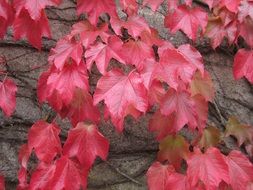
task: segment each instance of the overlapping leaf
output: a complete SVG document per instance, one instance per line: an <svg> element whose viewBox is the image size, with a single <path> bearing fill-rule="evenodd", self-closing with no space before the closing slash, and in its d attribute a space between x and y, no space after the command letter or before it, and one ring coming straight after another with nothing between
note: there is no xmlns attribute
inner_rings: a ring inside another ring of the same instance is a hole
<svg viewBox="0 0 253 190"><path fill-rule="evenodd" d="M63 150L63 154L66 155L71 158L77 158L82 165L86 168L90 168L92 165L96 157L98 156L104 160L105 160L108 154L109 148L109 143L107 139L100 133L95 125L90 124L86 124L81 122L82 123L78 123L76 127L70 130L68 136L67 140L64 145Z"/></svg>
<svg viewBox="0 0 253 190"><path fill-rule="evenodd" d="M2 83L0 80L0 108L2 109L6 116L12 116L10 115L14 112L16 105L16 95L17 87L15 83L11 80L9 79L5 79Z"/></svg>
<svg viewBox="0 0 253 190"><path fill-rule="evenodd" d="M129 114L134 115L132 116L138 117L141 113L145 113L148 107L148 102L147 93L141 77L139 74L134 71L125 76L120 70L115 69L110 71L106 74L98 81L97 86L94 97L94 103L96 104L103 100L105 103L110 113L111 118L116 127L118 131L123 131L123 125L124 117Z"/></svg>

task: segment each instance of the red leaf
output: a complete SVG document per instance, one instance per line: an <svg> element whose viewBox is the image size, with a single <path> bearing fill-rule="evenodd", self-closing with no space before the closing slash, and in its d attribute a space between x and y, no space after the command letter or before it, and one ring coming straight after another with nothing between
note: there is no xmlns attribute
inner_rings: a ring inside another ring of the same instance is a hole
<svg viewBox="0 0 253 190"><path fill-rule="evenodd" d="M29 131L28 136L28 145L30 150L34 149L37 156L40 161L49 162L50 162L54 159L57 154L61 154L61 149L62 151L60 139L59 137L60 129L55 123L50 124L44 121L40 120L41 121L38 121L33 125Z"/></svg>
<svg viewBox="0 0 253 190"><path fill-rule="evenodd" d="M85 56L87 64L88 69L91 70L91 69L93 62L95 62L97 67L100 72L100 73L105 74L110 61L112 58L116 59L122 63L124 63L125 62L120 53L118 53L119 49L121 49L123 44L121 40L117 37L110 37L112 38L108 39L108 44L101 43L97 43L94 45L90 46L90 48L85 51Z"/></svg>
<svg viewBox="0 0 253 190"><path fill-rule="evenodd" d="M92 165L97 155L98 156L102 159L106 160L108 154L109 148L109 143L107 139L100 133L95 125L82 123L78 123L77 126L69 131L68 137L63 148L63 154L66 155L71 158L76 157L84 167L89 169Z"/></svg>
<svg viewBox="0 0 253 190"><path fill-rule="evenodd" d="M244 22L243 21L248 15L252 20L253 18L253 2L250 0L240 0L242 1L236 0L239 1L240 4L239 9L238 18L240 22Z"/></svg>
<svg viewBox="0 0 253 190"><path fill-rule="evenodd" d="M120 5L123 11L127 13L127 15L133 15L137 13L138 9L138 5L136 1L134 0L120 0Z"/></svg>
<svg viewBox="0 0 253 190"><path fill-rule="evenodd" d="M51 37L49 25L48 20L46 16L44 11L41 11L41 15L39 20L33 20L30 16L27 10L23 9L20 13L15 19L13 24L14 34L14 38L17 40L21 39L22 37L26 37L31 44L38 49L42 48L41 47L41 39L43 36L46 37Z"/></svg>
<svg viewBox="0 0 253 190"><path fill-rule="evenodd" d="M18 172L18 179L19 183L17 187L17 190L27 190L29 186L27 182L27 172L26 168L22 167L21 167Z"/></svg>
<svg viewBox="0 0 253 190"><path fill-rule="evenodd" d="M243 77L246 77L252 84L253 82L253 51L249 51L245 49L240 49L236 54L234 58L234 64L233 71L235 79L237 79L237 80Z"/></svg>
<svg viewBox="0 0 253 190"><path fill-rule="evenodd" d="M49 59L48 57L49 62L52 62L58 69L62 69L67 59L71 58L78 64L80 63L82 59L83 49L82 44L79 42L78 42L69 36L66 36L58 41L56 45L56 47L51 49Z"/></svg>
<svg viewBox="0 0 253 190"><path fill-rule="evenodd" d="M0 176L0 188L1 190L5 190L5 180L3 176Z"/></svg>
<svg viewBox="0 0 253 190"><path fill-rule="evenodd" d="M72 101L68 107L61 109L65 112L67 112L66 115L67 117L71 119L71 122L73 126L76 126L78 122L85 121L90 121L96 123L98 123L100 119L100 113L98 109L98 108L93 105L93 99L92 97L87 91L79 89L76 89Z"/></svg>
<svg viewBox="0 0 253 190"><path fill-rule="evenodd" d="M227 159L226 160L229 170L229 174L231 186L232 186L233 190L239 190L246 189L249 182L251 182L253 179L253 166L252 164L247 157L240 152L235 150L234 150L226 157Z"/></svg>
<svg viewBox="0 0 253 190"><path fill-rule="evenodd" d="M179 50L172 48L167 49L165 50L159 51L160 55L160 60L159 64L154 71L154 78L156 78L165 82L171 87L175 89L177 89L179 84L181 80L186 84L191 82L193 76L197 69L198 69L202 70L203 66L201 62L201 58L198 52L193 50L185 45L184 46L183 44L182 49L180 45ZM191 56L187 55L186 56L186 52L191 52Z"/></svg>
<svg viewBox="0 0 253 190"><path fill-rule="evenodd" d="M211 190L216 190L222 180L228 183L229 181L228 167L227 165L224 157L217 148L209 148L205 153L201 153L199 149L195 149L194 154L190 157L187 160L188 167L187 172L187 177L192 186L193 186L197 185L199 181L203 182L205 185L206 189Z"/></svg>
<svg viewBox="0 0 253 190"><path fill-rule="evenodd" d="M3 111L5 114L5 115L9 117L14 112L16 105L16 95L17 87L15 83L11 80L9 79L5 79L2 83L0 80L0 106Z"/></svg>
<svg viewBox="0 0 253 190"><path fill-rule="evenodd" d="M137 38L143 31L146 31L150 32L150 28L148 24L147 23L144 18L143 18L139 16L135 15L133 16L129 16L126 21L122 20L121 20L117 17L113 17L110 19L110 23L111 23L113 29L117 35L121 35L122 28L123 28L127 29L128 33L129 34L133 37Z"/></svg>
<svg viewBox="0 0 253 190"><path fill-rule="evenodd" d="M182 135L176 135L174 136L170 135L168 136L160 142L159 146L159 150L157 158L160 162L169 161L169 163L173 165L176 169L180 169L182 161L187 158L190 154L189 147L189 145Z"/></svg>
<svg viewBox="0 0 253 190"><path fill-rule="evenodd" d="M166 116L160 113L160 111L157 111L152 117L149 123L149 130L156 133L156 139L159 140L160 140L167 136L176 132L174 124L175 124L175 118L176 118L174 114L172 114L168 116Z"/></svg>
<svg viewBox="0 0 253 190"><path fill-rule="evenodd" d="M27 165L29 158L31 154L31 150L29 150L28 144L23 144L20 148L18 158L18 160L20 164L23 168L27 169Z"/></svg>
<svg viewBox="0 0 253 190"><path fill-rule="evenodd" d="M245 41L249 46L253 47L253 32L252 34L253 26L253 19L246 17L242 23L240 25L240 31L239 35L243 37Z"/></svg>
<svg viewBox="0 0 253 190"><path fill-rule="evenodd" d="M103 100L108 108L115 125L118 131L123 131L123 122L126 115L130 114L136 117L142 112L146 112L148 106L148 102L147 93L141 77L138 73L132 72L127 76L125 75L119 70L114 69L106 74L98 81L97 86L94 97L94 103L96 104Z"/></svg>
<svg viewBox="0 0 253 190"><path fill-rule="evenodd" d="M154 56L153 49L145 43L143 41L139 40L133 41L135 40L129 40L128 42L124 43L122 51L123 56L126 63L131 65L135 65L138 70L141 70L143 66L144 62L145 59L150 58L154 58Z"/></svg>
<svg viewBox="0 0 253 190"><path fill-rule="evenodd" d="M112 0L91 0L93 1L87 0L77 0L77 11L79 16L82 13L87 13L88 15L89 20L92 24L96 25L98 21L99 16L103 13L108 13L111 17L116 16L117 16L116 10L116 6L114 1Z"/></svg>
<svg viewBox="0 0 253 190"><path fill-rule="evenodd" d="M149 0L144 0L143 3L144 6L149 5L153 11L156 11L159 7L164 1L165 0L155 0L157 1Z"/></svg>
<svg viewBox="0 0 253 190"><path fill-rule="evenodd" d="M182 90L178 91L173 90L175 89L170 89L164 97L161 102L161 113L168 116L174 113L175 119L174 117L173 127L173 131L177 132L178 131L184 127L184 125L188 124L190 128L195 128L197 125L197 114L196 105L194 101L187 92Z"/></svg>
<svg viewBox="0 0 253 190"><path fill-rule="evenodd" d="M76 23L72 27L71 36L76 37L74 36L79 36L80 40L85 48L88 48L90 45L94 43L98 36L105 42L107 42L110 35L107 31L108 31L108 25L106 24L101 24L101 26L99 27L95 27L87 20Z"/></svg>
<svg viewBox="0 0 253 190"><path fill-rule="evenodd" d="M20 12L23 8L24 9L28 10L29 14L32 19L37 21L39 20L41 16L41 12L45 9L46 6L56 6L60 4L61 2L61 0L24 0L22 1L14 0L14 4L16 11L17 9L17 14L20 14Z"/></svg>
<svg viewBox="0 0 253 190"><path fill-rule="evenodd" d="M222 2L226 7L229 11L236 13L238 12L238 9L241 2L241 0L222 0Z"/></svg>
<svg viewBox="0 0 253 190"><path fill-rule="evenodd" d="M56 166L53 178L51 178L51 182L50 185L45 189L58 189L56 190L64 189L68 190L73 189L73 190L78 189L86 189L87 183L87 171L85 170L81 170L79 165L70 159L65 156L63 156L56 162Z"/></svg>
<svg viewBox="0 0 253 190"><path fill-rule="evenodd" d="M206 30L205 35L211 39L211 44L214 49L219 46L224 38L225 37L227 37L229 44L230 44L234 43L237 39L238 38L237 29L237 22L235 21L228 24L224 26L224 24L220 17L219 19L209 21Z"/></svg>
<svg viewBox="0 0 253 190"><path fill-rule="evenodd" d="M148 183L149 190L170 190L172 189L185 190L189 189L188 186L185 176L179 173L177 173L172 165L162 165L162 164L158 162L154 162L150 168L149 168L147 173Z"/></svg>
<svg viewBox="0 0 253 190"><path fill-rule="evenodd" d="M89 90L88 77L86 68L84 63L80 61L79 65L71 60L67 61L69 62L66 62L62 70L60 71L53 69L52 68L50 74L45 82L47 83L47 88L43 89L39 88L39 94L43 93L43 91L47 91L47 96L46 96L48 101L55 101L55 98L54 93L58 92L58 97L59 99L57 101L61 100L65 105L69 105L70 103L73 99L74 93L77 87L78 88L88 91ZM42 79L44 79L45 81L46 77L44 75ZM41 84L43 88L42 82L38 84Z"/></svg>
<svg viewBox="0 0 253 190"><path fill-rule="evenodd" d="M2 38L5 34L7 30L8 26L10 26L12 24L14 16L14 12L11 6L8 2L9 1L4 0L0 0L0 24L1 22L0 29L0 38Z"/></svg>
<svg viewBox="0 0 253 190"><path fill-rule="evenodd" d="M55 172L56 166L53 164L47 164L43 162L40 162L36 169L32 174L30 181L29 188L29 190L36 190L38 189L45 190L50 186L51 180L53 177Z"/></svg>
<svg viewBox="0 0 253 190"><path fill-rule="evenodd" d="M205 28L207 24L208 19L207 17L207 13L201 9L197 7L190 9L185 6L179 6L173 13L166 16L165 21L165 26L166 26L171 30L172 34L181 29L190 39L195 40L197 36L198 30L200 27L202 30L202 32L205 32Z"/></svg>
<svg viewBox="0 0 253 190"><path fill-rule="evenodd" d="M198 94L203 96L204 97L206 101L213 101L215 94L214 86L213 85L212 80L208 72L206 71L204 74L204 76L201 76L200 72L196 72L191 83L190 82L190 87L191 95L193 96L198 95Z"/></svg>

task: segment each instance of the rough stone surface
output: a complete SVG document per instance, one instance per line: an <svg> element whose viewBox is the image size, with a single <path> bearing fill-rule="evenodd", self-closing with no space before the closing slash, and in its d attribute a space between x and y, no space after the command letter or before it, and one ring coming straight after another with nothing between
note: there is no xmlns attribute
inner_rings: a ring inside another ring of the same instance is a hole
<svg viewBox="0 0 253 190"><path fill-rule="evenodd" d="M18 160L17 162L18 149L20 145L26 142L27 131L35 121L45 117L50 109L44 105L39 105L36 96L36 84L40 73L46 69L48 53L50 48L54 46L57 40L69 32L72 24L76 22L78 18L75 13L75 4L70 0L64 0L61 6L57 8L46 9L50 22L53 39L43 39L44 46L41 52L36 51L24 41L20 41L16 42L11 39L11 31L5 39L0 41L0 55L4 55L8 61L10 77L13 77L18 85L17 106L15 113L11 118L5 118L0 112L0 170L4 175L9 185L6 189L14 189L17 181ZM152 134L147 131L147 123L151 113L137 121L129 117L125 119L125 130L122 134L118 134L110 122L102 122L99 126L100 130L110 141L110 151L108 162L97 160L96 163L89 176L89 190L101 189L106 190L142 190L147 189L146 184L145 174L148 168L155 159L158 146ZM215 84L216 92L216 96L215 101L223 117L227 118L231 115L236 115L243 123L253 124L253 88L244 80L234 81L232 73L233 55L229 55L226 51L212 51L208 45L208 42L203 39L194 44L203 54L206 69L210 72ZM155 15L149 8L143 8L138 12L148 21L150 25L158 30L161 37L172 42L176 46L190 42L183 33L179 32L174 35L170 34L163 26L164 14L167 8L162 6ZM221 118L214 107L214 105L210 105L209 122L215 123L219 127ZM70 123L64 120L60 124L63 130L61 137L65 139ZM138 184L128 178L122 175L122 173L126 174L140 183Z"/></svg>

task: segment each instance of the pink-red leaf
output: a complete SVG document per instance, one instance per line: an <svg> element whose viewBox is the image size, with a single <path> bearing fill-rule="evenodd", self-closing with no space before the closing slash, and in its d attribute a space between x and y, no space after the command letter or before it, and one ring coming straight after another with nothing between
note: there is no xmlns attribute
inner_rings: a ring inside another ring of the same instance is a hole
<svg viewBox="0 0 253 190"><path fill-rule="evenodd" d="M228 164L230 181L233 190L239 190L246 189L249 182L253 181L253 166L252 164L247 157L240 152L235 150L233 150L226 158L227 166Z"/></svg>
<svg viewBox="0 0 253 190"><path fill-rule="evenodd" d="M97 88L95 92L94 99L94 103L96 104L103 100L105 103L108 109L116 127L119 131L123 131L123 122L126 115L130 114L134 116L138 116L142 112L146 112L148 105L148 101L147 92L144 85L141 77L138 73L133 71L127 76L125 75L119 70L114 69L109 72L100 79L97 84Z"/></svg>
<svg viewBox="0 0 253 190"><path fill-rule="evenodd" d="M70 37L71 36L66 36L57 42L56 47L51 49L50 55L48 59L50 63L51 61L58 69L62 69L67 59L72 58L78 65L81 61L83 52L83 48L81 43L76 41L75 39Z"/></svg>
<svg viewBox="0 0 253 190"><path fill-rule="evenodd" d="M111 16L117 16L116 10L116 6L114 1L112 0L91 0L93 1L87 0L77 0L77 11L79 16L82 13L87 13L88 15L89 20L92 24L96 25L98 21L99 16L103 13L107 13Z"/></svg>
<svg viewBox="0 0 253 190"><path fill-rule="evenodd" d="M1 174L0 179L0 190L5 190L5 180L3 176Z"/></svg>
<svg viewBox="0 0 253 190"><path fill-rule="evenodd" d="M78 123L77 126L69 131L68 137L63 148L63 154L66 155L71 158L76 157L82 165L86 168L90 168L92 165L96 157L99 156L101 159L106 160L108 154L109 148L109 143L107 139L100 133L95 125L82 123Z"/></svg>
<svg viewBox="0 0 253 190"><path fill-rule="evenodd" d="M94 62L95 62L100 73L105 74L110 61L112 58L116 59L122 63L124 63L125 62L122 56L119 52L119 49L121 49L123 44L121 40L117 37L110 37L112 38L108 39L108 44L100 43L96 43L96 44L91 46L85 51L85 55L87 66L87 67L90 71L93 63Z"/></svg>
<svg viewBox="0 0 253 190"><path fill-rule="evenodd" d="M62 156L58 161L57 159L54 175L51 179L50 184L46 189L64 189L69 190L74 189L72 190L86 189L87 183L87 171L79 168L82 168L79 164L73 161L67 157L66 156Z"/></svg>
<svg viewBox="0 0 253 190"><path fill-rule="evenodd" d="M14 12L12 8L11 4L7 3L9 2L5 0L0 0L0 24L1 22L0 29L0 38L2 38L5 34L7 30L8 26L10 26L12 24L14 16Z"/></svg>
<svg viewBox="0 0 253 190"><path fill-rule="evenodd" d="M253 51L249 51L245 49L240 49L235 56L234 61L234 65L233 70L235 79L240 79L238 78L246 77L252 84L253 82Z"/></svg>
<svg viewBox="0 0 253 190"><path fill-rule="evenodd" d="M46 37L51 37L51 35L48 20L44 11L41 11L41 14L40 19L36 20L33 20L30 16L27 10L23 9L20 13L15 19L13 24L14 34L14 38L17 40L21 39L23 37L27 38L29 42L30 43L39 50L41 47L41 39L43 36Z"/></svg>
<svg viewBox="0 0 253 190"><path fill-rule="evenodd" d="M206 189L209 190L215 190L219 186L220 182L224 181L228 183L229 181L228 167L227 165L224 157L217 148L209 148L205 153L201 153L200 149L195 149L195 150L193 155L187 159L187 164L188 166L187 171L187 175L188 179L191 184L191 186L193 186L197 185L200 181L205 184Z"/></svg>
<svg viewBox="0 0 253 190"><path fill-rule="evenodd" d="M2 83L0 80L0 108L1 108L7 117L12 116L10 115L14 112L16 105L16 95L17 87L15 83L11 80L9 79L5 79Z"/></svg>
<svg viewBox="0 0 253 190"><path fill-rule="evenodd" d="M50 124L44 121L40 120L35 123L31 128L28 133L28 146L31 151L33 148L39 160L46 162L50 162L54 159L57 154L61 154L62 147L61 146L60 137L59 139L60 128L54 123Z"/></svg>
<svg viewBox="0 0 253 190"><path fill-rule="evenodd" d="M195 40L197 36L199 28L201 28L203 33L204 31L205 33L205 28L207 24L208 19L207 18L207 13L201 9L197 7L191 9L185 6L179 6L174 12L166 16L165 21L165 26L167 27L174 33L179 30L182 30L190 39Z"/></svg>
<svg viewBox="0 0 253 190"><path fill-rule="evenodd" d="M172 165L162 165L162 164L158 162L154 162L151 167L148 169L147 176L149 190L169 190L174 189L183 190L187 190L189 189L187 181L185 176L179 173L177 173Z"/></svg>

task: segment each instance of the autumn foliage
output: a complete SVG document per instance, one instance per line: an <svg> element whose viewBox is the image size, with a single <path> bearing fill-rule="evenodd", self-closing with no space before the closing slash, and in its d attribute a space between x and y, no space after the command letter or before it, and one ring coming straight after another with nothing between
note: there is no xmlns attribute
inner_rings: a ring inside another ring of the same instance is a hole
<svg viewBox="0 0 253 190"><path fill-rule="evenodd" d="M138 9L146 5L156 12L164 0L144 0L140 5L134 0L119 0L120 11L113 0L77 0L77 15L85 15L85 19L73 25L70 33L58 41L55 47L51 49L48 59L48 69L42 73L38 81L37 90L39 102L49 104L61 118L67 118L73 123L65 142L61 142L59 135L61 131L55 120L51 122L44 120L37 121L29 130L27 143L21 147L19 155L20 169L18 173L19 184L18 189L31 189L77 190L81 188L86 189L88 174L97 156L106 161L109 149L109 142L99 131L97 127L102 118L111 121L118 132L122 132L124 128L124 118L129 115L137 119L151 109L155 110L148 127L150 131L154 133L159 144L159 150L157 159L149 168L147 174L147 183L150 190L166 190L173 189L192 190L199 189L214 190L219 189L248 190L253 189L253 166L248 157L252 155L253 127L242 124L234 117L230 118L224 132L212 126L207 125L208 104L214 102L215 91L209 73L205 70L202 56L199 51L188 43L175 48L171 43L160 38L157 31L149 26L145 19L137 14ZM167 4L168 10L164 23L172 34L180 30L194 42L199 38L206 37L210 40L211 46L215 49L222 43L229 45L243 43L243 48L238 50L235 56L233 69L235 79L245 78L253 84L253 13L253 0L208 0L196 1L186 0L182 2L175 0L169 0ZM42 46L42 37L50 38L51 34L45 8L49 6L60 6L61 0L0 0L0 37L4 37L8 28L12 28L14 40L25 38L33 46L39 50ZM0 107L6 116L11 116L15 109L16 101L15 96L17 89L16 85L8 76L5 69L5 59L0 61L0 73L3 77L0 83ZM232 150L227 153L223 151L220 145L225 136L232 136L236 138L238 143L238 150ZM89 82L95 68L101 74L94 91L91 87ZM182 129L186 129L191 133L197 134L195 139L190 140L180 134ZM37 165L32 169L28 167L29 158L33 155L37 157ZM4 187L4 179L0 176L0 189ZM245 152L238 151L242 145L247 148ZM118 64L112 64L112 60L116 60ZM119 13L124 14L123 18Z"/></svg>

